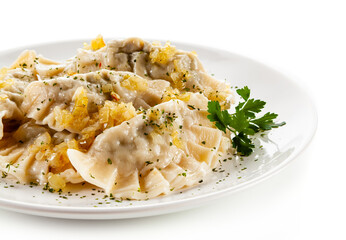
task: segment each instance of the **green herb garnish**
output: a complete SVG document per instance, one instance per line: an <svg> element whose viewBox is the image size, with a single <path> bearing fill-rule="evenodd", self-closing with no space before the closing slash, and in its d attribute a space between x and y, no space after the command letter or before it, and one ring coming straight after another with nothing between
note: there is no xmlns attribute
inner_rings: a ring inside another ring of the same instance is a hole
<svg viewBox="0 0 346 240"><path fill-rule="evenodd" d="M277 118L278 114L268 112L261 117L257 117L256 114L261 112L267 102L261 100L250 98L250 90L246 85L244 88L238 89L236 91L244 101L239 103L235 110L237 111L231 115L227 110L221 110L221 107L218 101L208 101L208 109L209 115L207 116L210 121L215 123L216 127L226 133L226 128L234 135L232 139L232 145L240 155L248 156L252 153L255 146L249 136L251 136L260 131L265 131L285 125L285 122L275 123L273 120Z"/></svg>

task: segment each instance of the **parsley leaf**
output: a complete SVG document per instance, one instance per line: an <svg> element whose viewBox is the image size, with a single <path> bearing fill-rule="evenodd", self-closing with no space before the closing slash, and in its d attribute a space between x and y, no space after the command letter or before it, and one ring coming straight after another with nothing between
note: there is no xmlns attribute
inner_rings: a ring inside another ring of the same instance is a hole
<svg viewBox="0 0 346 240"><path fill-rule="evenodd" d="M246 85L245 87L241 89L237 89L236 91L238 94L239 95L246 101L247 101L250 95L250 90Z"/></svg>
<svg viewBox="0 0 346 240"><path fill-rule="evenodd" d="M239 103L235 108L236 112L231 114L226 110L221 110L221 107L218 101L208 101L208 111L209 115L206 117L212 122L214 122L216 127L220 130L226 133L227 128L233 135L232 144L239 154L242 155L248 156L252 153L255 146L249 136L251 136L260 131L265 131L270 130L273 128L277 128L286 124L285 122L277 123L274 122L278 115L277 114L268 112L261 117L257 118L256 114L261 112L267 102L262 101L262 100L250 98L250 89L246 86L236 91L244 101Z"/></svg>
<svg viewBox="0 0 346 240"><path fill-rule="evenodd" d="M263 116L257 119L252 120L252 124L253 123L258 126L261 130L270 130L273 128L277 128L281 126L285 125L285 122L278 123L274 123L273 119L274 120L278 115L278 114L268 112Z"/></svg>
<svg viewBox="0 0 346 240"><path fill-rule="evenodd" d="M222 111L221 112L221 107L218 101L209 101L208 104L208 112L210 113L207 117L211 122L215 122L216 127L226 133L226 129L229 121L230 121L230 116L228 112L226 110Z"/></svg>
<svg viewBox="0 0 346 240"><path fill-rule="evenodd" d="M235 149L240 153L243 155L248 156L253 152L253 148L255 148L255 146L252 142L247 135L242 132L232 138L232 144Z"/></svg>
<svg viewBox="0 0 346 240"><path fill-rule="evenodd" d="M249 128L249 124L250 124L246 115L244 112L239 111L232 115L229 116L231 116L228 122L227 122L231 129L232 129L237 132L242 132L246 133L250 135L252 135L256 132L253 129Z"/></svg>
<svg viewBox="0 0 346 240"><path fill-rule="evenodd" d="M241 102L236 108L237 112L241 111L244 112L247 117L251 118L255 118L255 114L260 112L264 107L266 103L264 101L252 99L249 99L245 102Z"/></svg>

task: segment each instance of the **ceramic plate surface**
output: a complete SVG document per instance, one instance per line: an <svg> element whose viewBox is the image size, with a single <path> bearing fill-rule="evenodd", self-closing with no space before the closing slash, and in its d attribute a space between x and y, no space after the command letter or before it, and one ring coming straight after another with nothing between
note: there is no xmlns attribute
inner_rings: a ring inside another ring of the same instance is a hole
<svg viewBox="0 0 346 240"><path fill-rule="evenodd" d="M280 121L286 121L286 126L274 130L269 133L268 137L256 142L256 146L261 146L250 157L242 159L236 158L226 161L221 161L222 166L210 176L210 179L195 187L169 195L145 201L116 201L105 196L103 192L92 187L82 190L71 189L70 193L60 195L43 190L39 187L17 184L0 179L0 207L9 210L30 214L62 218L89 219L112 219L131 218L156 215L184 210L202 205L209 201L248 187L263 180L276 173L284 167L302 151L306 148L314 134L317 124L317 117L315 109L309 97L294 79L259 62L222 50L190 44L176 43L172 42L180 49L197 52L198 56L209 73L214 75L217 79L229 81L232 86L249 86L252 92L252 97L259 98L267 102L266 108L263 110L278 113ZM25 47L0 53L0 67L10 65L24 49L34 49L37 53L49 58L57 60L64 60L75 55L76 49L82 46L83 41L66 41Z"/></svg>

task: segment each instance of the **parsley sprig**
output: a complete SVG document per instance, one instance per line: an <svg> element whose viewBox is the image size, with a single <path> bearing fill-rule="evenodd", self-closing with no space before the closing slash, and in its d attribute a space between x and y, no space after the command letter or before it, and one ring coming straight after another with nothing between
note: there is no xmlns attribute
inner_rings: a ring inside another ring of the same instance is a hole
<svg viewBox="0 0 346 240"><path fill-rule="evenodd" d="M257 115L264 107L266 103L262 100L250 98L250 89L246 86L236 91L244 101L238 104L235 109L235 113L231 114L226 110L221 110L221 107L218 101L208 101L208 109L209 115L207 116L210 121L214 122L216 127L226 133L227 129L233 133L232 144L240 155L248 156L252 153L255 146L250 136L252 136L261 131L267 131L273 128L277 128L286 124L285 122L277 123L274 122L278 115L278 114L268 112L261 117L257 117Z"/></svg>

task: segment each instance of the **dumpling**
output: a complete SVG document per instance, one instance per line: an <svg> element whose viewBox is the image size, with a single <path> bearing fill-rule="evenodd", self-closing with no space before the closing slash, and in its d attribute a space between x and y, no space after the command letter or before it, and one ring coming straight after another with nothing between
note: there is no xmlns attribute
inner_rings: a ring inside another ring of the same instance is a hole
<svg viewBox="0 0 346 240"><path fill-rule="evenodd" d="M5 68L0 69L0 139L2 138L4 130L6 131L13 130L13 126L18 126L23 119L25 114L21 111L20 107L24 99L24 92L28 85L32 82L38 81L41 77L50 77L59 73L65 68L65 64L58 67L58 63L36 55L35 51L25 50L9 68ZM45 66L48 70L42 70Z"/></svg>
<svg viewBox="0 0 346 240"><path fill-rule="evenodd" d="M51 80L31 82L25 90L24 95L24 100L20 107L26 117L35 120L35 123L42 125L47 125L51 128L57 131L61 131L65 129L69 130L71 132L78 132L86 126L88 119L85 119L91 114L98 111L98 105L102 105L106 99L105 96L97 94L96 85L86 83L67 78L59 78ZM61 112L63 111L75 113L75 118L80 118L80 122L75 124L66 124L56 116L57 112Z"/></svg>
<svg viewBox="0 0 346 240"><path fill-rule="evenodd" d="M15 103L9 99L7 95L1 95L0 98L0 141L3 137L5 132L9 132L13 130L19 123L23 117L22 111L21 111Z"/></svg>
<svg viewBox="0 0 346 240"><path fill-rule="evenodd" d="M216 100L224 103L231 94L230 87L225 83L212 78L205 70L194 52L188 52L179 50L167 43L164 47L157 43L150 43L138 38L130 38L123 40L114 40L110 41L100 49L96 48L94 50L89 48L85 49L79 49L76 56L66 68L64 72L69 74L95 72L104 69L132 72L139 76L149 79L162 79L170 82L174 88L178 88L181 91L201 92L211 100Z"/></svg>
<svg viewBox="0 0 346 240"><path fill-rule="evenodd" d="M15 131L10 134L7 134L0 142L0 169L3 177L11 176L23 183L37 183L44 185L49 182L49 178L53 175L58 174L63 179L64 183L68 182L77 183L84 181L77 172L74 170L67 157L66 152L68 148L78 148L78 146L74 139L74 136L66 132L64 133L55 133L45 127L35 125L31 121L22 125Z"/></svg>
<svg viewBox="0 0 346 240"><path fill-rule="evenodd" d="M38 124L43 125L47 124L51 128L57 131L67 130L74 133L80 133L87 126L95 124L100 118L102 124L102 115L108 107L118 106L115 102L131 103L128 106L130 112L133 108L131 118L136 113L131 104L136 108L147 108L155 105L160 102L165 89L170 86L168 82L160 80L156 80L148 81L132 73L122 72L116 72L107 70L103 70L99 73L77 74L73 78L61 77L50 80L36 81L29 84L24 91L24 99L20 108L27 118L32 119Z"/></svg>
<svg viewBox="0 0 346 240"><path fill-rule="evenodd" d="M0 71L0 138L1 140L5 132L9 132L13 130L21 121L25 117L19 107L23 100L23 92L28 83L24 81L19 80L14 77L12 73L9 73L9 69L3 68Z"/></svg>
<svg viewBox="0 0 346 240"><path fill-rule="evenodd" d="M201 181L216 164L223 136L221 132L211 127L210 124L199 126L196 120L200 114L204 114L204 110L189 109L188 104L180 100L172 100L154 107L117 126L107 129L97 137L87 153L76 150L69 149L67 153L70 160L75 169L80 173L84 180L102 188L117 197L136 199L145 199L168 193L173 190L194 185Z"/></svg>

